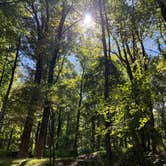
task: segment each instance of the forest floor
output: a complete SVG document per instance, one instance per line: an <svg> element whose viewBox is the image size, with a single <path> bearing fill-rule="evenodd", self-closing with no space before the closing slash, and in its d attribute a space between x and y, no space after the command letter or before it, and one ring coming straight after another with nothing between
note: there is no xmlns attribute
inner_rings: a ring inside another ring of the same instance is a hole
<svg viewBox="0 0 166 166"><path fill-rule="evenodd" d="M95 152L93 153L81 155L77 157L73 157L57 158L55 160L55 165L58 166L106 166L105 160L105 156L103 152ZM8 158L4 157L5 158L0 158L0 166L49 166L50 164L49 158L37 159L35 158L19 159ZM166 166L166 156L161 158L161 156L153 156L153 164L149 164L146 166ZM133 161L125 159L126 160L121 161L121 165L118 158L114 158L115 162L114 166L121 166L123 162L123 166L137 166L137 163L136 165L133 158Z"/></svg>
<svg viewBox="0 0 166 166"><path fill-rule="evenodd" d="M102 166L106 165L103 163L105 163L104 159L101 155L101 153L95 152L96 153L92 153L78 156L79 157L57 158L55 160L56 166L89 166L87 165L94 166ZM17 159L9 158L3 157L5 158L0 158L0 166L48 166L50 162L48 158L40 159L31 158L23 159Z"/></svg>

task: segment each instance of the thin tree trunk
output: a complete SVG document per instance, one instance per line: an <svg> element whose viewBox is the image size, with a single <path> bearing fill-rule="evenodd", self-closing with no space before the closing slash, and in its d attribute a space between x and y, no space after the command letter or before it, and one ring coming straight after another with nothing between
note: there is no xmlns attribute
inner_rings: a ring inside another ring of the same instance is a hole
<svg viewBox="0 0 166 166"><path fill-rule="evenodd" d="M96 146L94 145L96 145L95 132L96 125L95 124L95 120L94 116L91 120L91 125L92 129L91 127L92 137L91 138L92 150L94 151Z"/></svg>
<svg viewBox="0 0 166 166"><path fill-rule="evenodd" d="M149 109L150 113L150 123L151 135L152 145L152 149L153 153L157 153L157 145L156 138L157 140L156 135L156 131L155 127L154 118L152 104L151 102Z"/></svg>
<svg viewBox="0 0 166 166"><path fill-rule="evenodd" d="M39 131L40 127L40 122L39 120L37 127L35 138L35 149L36 149L37 144L38 140ZM37 150L35 150L35 151L36 151Z"/></svg>
<svg viewBox="0 0 166 166"><path fill-rule="evenodd" d="M104 19L103 8L102 8L104 4L103 0L99 0L99 4L100 16L101 22L102 36L102 40L104 56L104 67L105 65L104 78L105 82L104 89L104 102L106 106L109 95L109 91L108 78L109 77L108 70L108 61L107 48L105 29L105 22L104 24L105 20ZM110 139L110 132L109 130L110 126L110 122L106 122L105 124L107 132L106 133L105 138L105 142L107 157L108 165L111 165L111 161L112 153ZM110 116L108 113L107 117L110 121Z"/></svg>
<svg viewBox="0 0 166 166"><path fill-rule="evenodd" d="M55 144L54 140L55 126L55 114L56 113L52 112L52 117L51 118L52 124L51 122L52 126L51 128L52 136L52 142L51 140L52 144L52 149L53 151L52 156L53 162L53 166L55 165Z"/></svg>
<svg viewBox="0 0 166 166"><path fill-rule="evenodd" d="M84 72L84 66L83 69L81 79L80 86L79 99L78 106L77 115L76 124L75 137L73 146L73 150L77 155L78 138L79 134L80 120L80 115L81 115L80 111L82 103L83 87Z"/></svg>
<svg viewBox="0 0 166 166"><path fill-rule="evenodd" d="M100 148L101 136L98 134L97 137L97 149L99 152ZM97 124L97 128L100 127L100 123L98 119ZM98 118L99 120L99 117Z"/></svg>
<svg viewBox="0 0 166 166"><path fill-rule="evenodd" d="M54 138L55 126L54 128L55 124L55 114L52 110L50 118L50 148L49 146L50 150L50 157L49 155L50 161L50 165L54 165L53 166L55 165L55 147Z"/></svg>
<svg viewBox="0 0 166 166"><path fill-rule="evenodd" d="M78 152L77 153L78 143L79 130L80 122L80 108L78 108L77 112L77 116L76 127L75 136L73 148L74 153L77 154Z"/></svg>
<svg viewBox="0 0 166 166"><path fill-rule="evenodd" d="M57 140L56 147L58 150L59 146L59 139L61 131L61 108L59 108L58 122L57 135Z"/></svg>
<svg viewBox="0 0 166 166"><path fill-rule="evenodd" d="M0 88L4 77L6 62L3 66L2 72L0 80Z"/></svg>
<svg viewBox="0 0 166 166"><path fill-rule="evenodd" d="M16 54L13 66L12 67L11 77L10 80L6 93L4 97L2 106L0 114L0 132L3 124L4 117L6 113L7 105L10 92L11 91L14 79L15 72L17 65L18 58L19 56L19 52L21 44L21 38L19 37L17 46L16 50Z"/></svg>
<svg viewBox="0 0 166 166"><path fill-rule="evenodd" d="M48 129L49 127L49 162L50 166L52 165L52 149L51 136L51 119L49 117Z"/></svg>
<svg viewBox="0 0 166 166"><path fill-rule="evenodd" d="M8 55L7 53L3 67L1 76L0 81L0 88L4 77L6 64Z"/></svg>
<svg viewBox="0 0 166 166"><path fill-rule="evenodd" d="M68 146L69 142L69 138L68 137L70 133L70 112L67 112L67 119L66 130L65 135L66 133L66 140L65 147L68 147L69 145Z"/></svg>
<svg viewBox="0 0 166 166"><path fill-rule="evenodd" d="M161 121L162 125L161 123L162 127L162 128L164 132L164 136L166 137L166 124L165 111L166 113L165 106L165 102L163 98L162 102L161 115Z"/></svg>

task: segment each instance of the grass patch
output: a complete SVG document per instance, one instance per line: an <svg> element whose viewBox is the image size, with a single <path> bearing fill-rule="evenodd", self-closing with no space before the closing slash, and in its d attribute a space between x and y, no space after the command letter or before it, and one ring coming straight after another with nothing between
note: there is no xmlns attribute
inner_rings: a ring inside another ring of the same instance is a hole
<svg viewBox="0 0 166 166"><path fill-rule="evenodd" d="M16 160L8 158L3 158L5 159L0 159L0 166L17 166L26 161L26 159L16 159Z"/></svg>
<svg viewBox="0 0 166 166"><path fill-rule="evenodd" d="M49 161L49 159L15 159L17 160L7 158L5 159L0 159L0 166L16 166L20 165L27 166L35 166L33 165L38 166L43 166L48 165Z"/></svg>
<svg viewBox="0 0 166 166"><path fill-rule="evenodd" d="M32 159L28 160L25 164L25 166L35 166L33 165L38 166L43 166L49 163L49 159Z"/></svg>

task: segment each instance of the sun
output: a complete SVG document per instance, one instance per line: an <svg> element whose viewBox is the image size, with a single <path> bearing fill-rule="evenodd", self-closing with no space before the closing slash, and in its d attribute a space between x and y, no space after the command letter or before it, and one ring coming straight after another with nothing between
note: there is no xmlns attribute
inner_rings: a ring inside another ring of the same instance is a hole
<svg viewBox="0 0 166 166"><path fill-rule="evenodd" d="M84 20L84 25L87 26L92 26L93 22L93 21L92 17L90 13L86 13L88 14L85 14L84 18L83 22Z"/></svg>

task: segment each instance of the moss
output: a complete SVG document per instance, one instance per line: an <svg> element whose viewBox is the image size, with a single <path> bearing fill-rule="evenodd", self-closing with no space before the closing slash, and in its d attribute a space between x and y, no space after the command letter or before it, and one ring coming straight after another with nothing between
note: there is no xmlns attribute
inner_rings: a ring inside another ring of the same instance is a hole
<svg viewBox="0 0 166 166"><path fill-rule="evenodd" d="M49 160L47 159L30 159L32 160L28 160L25 164L25 166L35 166L33 165L38 166L43 166L49 163Z"/></svg>

